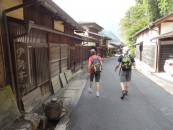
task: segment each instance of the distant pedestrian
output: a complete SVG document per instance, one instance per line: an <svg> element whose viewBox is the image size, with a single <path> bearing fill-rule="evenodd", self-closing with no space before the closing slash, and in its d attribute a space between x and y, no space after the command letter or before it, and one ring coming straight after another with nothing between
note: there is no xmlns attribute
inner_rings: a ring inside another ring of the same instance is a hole
<svg viewBox="0 0 173 130"><path fill-rule="evenodd" d="M88 74L90 78L90 85L88 91L90 93L92 93L92 86L94 77L95 77L96 87L96 96L99 97L99 86L100 88L99 83L101 74L100 74L102 70L102 66L103 66L102 60L100 56L96 55L96 53L95 49L91 49L91 52L90 50L91 55L89 59L88 70Z"/></svg>
<svg viewBox="0 0 173 130"><path fill-rule="evenodd" d="M122 52L123 50L122 56L121 54L118 58L118 63L115 68L115 72L117 69L117 67L118 69L120 65L120 73L119 71L120 79L120 83L122 91L122 94L121 99L124 99L125 95L128 95L128 92L129 84L131 80L132 68L131 70L132 65L135 66L135 61L133 56L132 56L128 53L129 51L128 47L123 47L123 48Z"/></svg>

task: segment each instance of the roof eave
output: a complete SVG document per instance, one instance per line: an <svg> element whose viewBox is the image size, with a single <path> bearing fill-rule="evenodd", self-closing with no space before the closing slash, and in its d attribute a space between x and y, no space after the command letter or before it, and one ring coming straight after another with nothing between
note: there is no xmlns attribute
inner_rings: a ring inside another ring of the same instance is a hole
<svg viewBox="0 0 173 130"><path fill-rule="evenodd" d="M60 17L66 22L68 23L76 29L76 30L85 31L85 29L80 26L76 21L63 10L56 4L51 0L47 1L45 1L41 3L42 5L56 15Z"/></svg>
<svg viewBox="0 0 173 130"><path fill-rule="evenodd" d="M171 12L171 13L153 22L153 24L157 25L163 22L164 22L164 20L168 18L173 16L173 12Z"/></svg>

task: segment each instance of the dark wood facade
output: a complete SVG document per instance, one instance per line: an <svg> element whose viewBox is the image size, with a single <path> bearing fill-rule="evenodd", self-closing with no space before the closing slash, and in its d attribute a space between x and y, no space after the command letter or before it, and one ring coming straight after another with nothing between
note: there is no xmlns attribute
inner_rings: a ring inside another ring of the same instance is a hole
<svg viewBox="0 0 173 130"><path fill-rule="evenodd" d="M88 45L88 48L93 48L97 51L95 52L102 57L106 56L105 55L104 56L105 52L104 53L105 49L102 45L101 47L101 41L104 42L101 40L104 40L104 37L98 33L103 29L103 28L94 22L80 22L82 23L78 23L84 28L85 28L86 31L88 35L87 37L88 37L86 44L87 47ZM94 43L96 45L90 45Z"/></svg>
<svg viewBox="0 0 173 130"><path fill-rule="evenodd" d="M30 0L23 0L23 2L30 2L26 7L24 3L21 7L23 11L24 20L11 17L5 15L3 18L1 15L1 21L4 19L4 23L1 22L0 40L0 87L3 87L10 83L20 111L28 111L26 112L34 111L35 107L51 95L57 92L62 86L59 76L67 70L71 70L75 72L82 67L83 63L89 58L89 54L90 47L83 47L81 43L84 40L80 37L74 34L74 29L83 31L83 29L65 13L58 7L51 7L56 9L60 13L55 13L48 8L47 9L47 4L52 5L52 1L48 2L44 5L39 2L33 5ZM64 28L64 32L59 31L54 29L54 20L62 21ZM63 15L68 18L69 17L69 22L65 19L63 19ZM34 98L30 97L34 96Z"/></svg>

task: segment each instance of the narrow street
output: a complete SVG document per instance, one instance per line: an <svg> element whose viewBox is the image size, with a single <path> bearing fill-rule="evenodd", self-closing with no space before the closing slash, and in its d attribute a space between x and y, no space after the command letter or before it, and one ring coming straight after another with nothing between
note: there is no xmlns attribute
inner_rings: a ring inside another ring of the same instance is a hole
<svg viewBox="0 0 173 130"><path fill-rule="evenodd" d="M70 117L70 124L67 130L172 130L173 122L173 106L172 102L173 100L173 96L148 78L143 75L136 70L133 70L132 75L132 79L129 90L129 95L124 98L124 100L120 99L121 94L121 90L120 88L118 71L114 73L114 68L117 61L117 58L109 58L111 59L105 62L104 61L104 65L100 83L100 97L96 97L95 90L95 86L93 86L93 93L88 93L89 80L84 89L80 99L76 107L72 113Z"/></svg>

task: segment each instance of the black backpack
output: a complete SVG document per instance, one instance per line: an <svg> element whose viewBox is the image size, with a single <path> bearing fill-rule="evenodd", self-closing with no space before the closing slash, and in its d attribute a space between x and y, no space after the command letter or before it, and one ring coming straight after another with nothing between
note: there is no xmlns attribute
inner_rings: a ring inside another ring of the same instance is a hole
<svg viewBox="0 0 173 130"><path fill-rule="evenodd" d="M92 65L91 69L92 67L92 72L95 73L101 72L102 71L102 67L100 62L97 56L96 58L90 57L94 60L92 61Z"/></svg>

